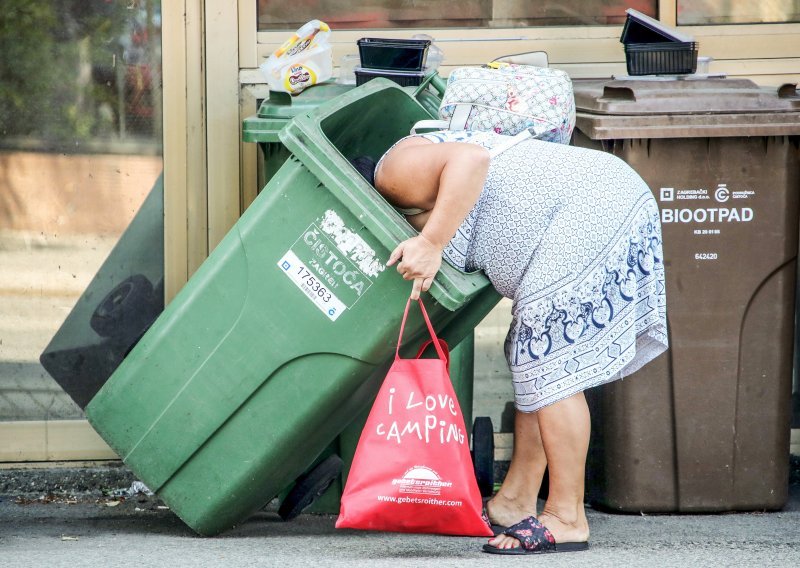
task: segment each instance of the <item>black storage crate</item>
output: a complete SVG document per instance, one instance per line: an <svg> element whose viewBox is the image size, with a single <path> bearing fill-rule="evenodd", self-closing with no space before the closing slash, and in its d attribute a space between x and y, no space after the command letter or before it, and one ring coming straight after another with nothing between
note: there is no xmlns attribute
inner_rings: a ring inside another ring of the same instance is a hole
<svg viewBox="0 0 800 568"><path fill-rule="evenodd" d="M634 76L660 74L690 74L695 73L697 66L698 42L660 42L652 43L626 44L624 47L628 74Z"/></svg>
<svg viewBox="0 0 800 568"><path fill-rule="evenodd" d="M415 71L400 71L384 70L368 69L361 67L356 67L354 70L356 78L356 82L357 86L362 85L372 79L379 77L383 77L391 80L402 86L416 86L421 84L427 73L424 71L413 72Z"/></svg>
<svg viewBox="0 0 800 568"><path fill-rule="evenodd" d="M621 36L620 41L624 44L642 44L664 42L690 42L695 39L691 36L683 33L670 27L664 25L660 22L644 14L633 9L628 9L626 12L626 19Z"/></svg>
<svg viewBox="0 0 800 568"><path fill-rule="evenodd" d="M357 42L362 68L386 70L407 71L422 71L425 65L427 53L431 40L415 39L360 38Z"/></svg>

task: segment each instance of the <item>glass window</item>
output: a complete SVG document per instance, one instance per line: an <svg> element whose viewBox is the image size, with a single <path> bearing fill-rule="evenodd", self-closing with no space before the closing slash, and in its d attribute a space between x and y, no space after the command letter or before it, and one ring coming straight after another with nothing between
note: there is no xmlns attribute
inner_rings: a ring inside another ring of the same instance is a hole
<svg viewBox="0 0 800 568"><path fill-rule="evenodd" d="M335 29L372 28L512 27L555 25L596 25L619 24L624 21L626 8L634 8L655 18L657 0L549 0L534 2L527 0L474 0L470 2L458 2L451 0L371 0L356 3L352 0L300 0L292 2L273 0L258 0L258 26L260 31L276 29L296 29L304 23L315 18L323 20Z"/></svg>
<svg viewBox="0 0 800 568"><path fill-rule="evenodd" d="M4 0L0 19L0 267L0 421L83 418L82 407L115 368L139 336L147 318L163 309L163 298L158 291L163 279L163 200L161 196L162 146L160 1L132 0L33 2L26 0ZM131 305L136 304L139 316L131 317Z"/></svg>
<svg viewBox="0 0 800 568"><path fill-rule="evenodd" d="M756 2L721 0L677 0L677 22L681 25L724 24L796 22L800 21L800 0L760 0Z"/></svg>

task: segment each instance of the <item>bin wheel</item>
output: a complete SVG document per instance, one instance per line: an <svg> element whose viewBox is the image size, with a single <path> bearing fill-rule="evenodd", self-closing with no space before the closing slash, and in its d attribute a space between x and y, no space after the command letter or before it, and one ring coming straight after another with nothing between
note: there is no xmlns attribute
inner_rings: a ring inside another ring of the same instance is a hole
<svg viewBox="0 0 800 568"><path fill-rule="evenodd" d="M153 324L160 313L164 310L163 301L164 287L163 278L156 283L153 292L152 297L153 317L149 319L151 320L146 322L143 328L124 350L123 359L127 357L134 348Z"/></svg>
<svg viewBox="0 0 800 568"><path fill-rule="evenodd" d="M485 497L493 495L494 487L494 437L492 421L490 417L476 417L473 425L472 436L472 453L474 469L477 482L481 495Z"/></svg>
<svg viewBox="0 0 800 568"><path fill-rule="evenodd" d="M132 340L130 344L125 347L123 355L123 359L127 357L133 349L135 347L152 325L152 323L150 323Z"/></svg>
<svg viewBox="0 0 800 568"><path fill-rule="evenodd" d="M152 302L153 286L145 276L139 274L135 274L126 279L111 290L97 306L90 319L91 328L102 337L109 337L133 333L138 335L144 325L138 325L143 318L148 318L149 306ZM131 330L132 324L136 329Z"/></svg>
<svg viewBox="0 0 800 568"><path fill-rule="evenodd" d="M290 521L296 517L326 491L342 470L343 462L338 455L332 454L296 480L295 484L283 500L278 510L279 516L285 521Z"/></svg>

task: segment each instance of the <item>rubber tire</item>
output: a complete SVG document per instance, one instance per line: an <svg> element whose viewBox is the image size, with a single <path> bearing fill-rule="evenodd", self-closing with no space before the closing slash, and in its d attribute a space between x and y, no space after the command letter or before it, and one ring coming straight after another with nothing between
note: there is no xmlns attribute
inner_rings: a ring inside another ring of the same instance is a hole
<svg viewBox="0 0 800 568"><path fill-rule="evenodd" d="M343 461L338 455L332 454L326 458L296 480L295 484L283 500L278 510L278 514L285 521L289 521L295 518L325 492L342 471Z"/></svg>
<svg viewBox="0 0 800 568"><path fill-rule="evenodd" d="M152 310L148 308L152 302L153 286L147 278L139 273L127 278L111 290L96 307L90 319L90 325L95 332L102 337L108 337L132 335L136 337L146 325L152 323L152 319L148 314Z"/></svg>
<svg viewBox="0 0 800 568"><path fill-rule="evenodd" d="M473 464L476 478L480 492L483 497L488 497L493 495L494 489L494 435L492 422L490 417L475 417L472 432L472 450Z"/></svg>
<svg viewBox="0 0 800 568"><path fill-rule="evenodd" d="M123 359L126 358L150 328L152 324L145 326L145 328L130 342L131 343L124 348Z"/></svg>

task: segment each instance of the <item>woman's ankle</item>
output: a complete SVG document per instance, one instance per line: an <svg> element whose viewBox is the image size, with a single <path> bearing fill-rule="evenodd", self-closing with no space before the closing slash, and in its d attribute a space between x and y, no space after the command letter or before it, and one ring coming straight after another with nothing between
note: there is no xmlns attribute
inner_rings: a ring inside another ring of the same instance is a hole
<svg viewBox="0 0 800 568"><path fill-rule="evenodd" d="M588 526L588 524L583 503L577 504L572 503L568 504L554 504L548 501L544 506L540 514L541 517L556 519L560 523L566 526L577 527L581 527Z"/></svg>
<svg viewBox="0 0 800 568"><path fill-rule="evenodd" d="M509 498L506 494L499 492L486 503L486 510L490 520L498 524L508 525L513 524L529 516L537 516L537 503L536 499L523 499L516 497Z"/></svg>

